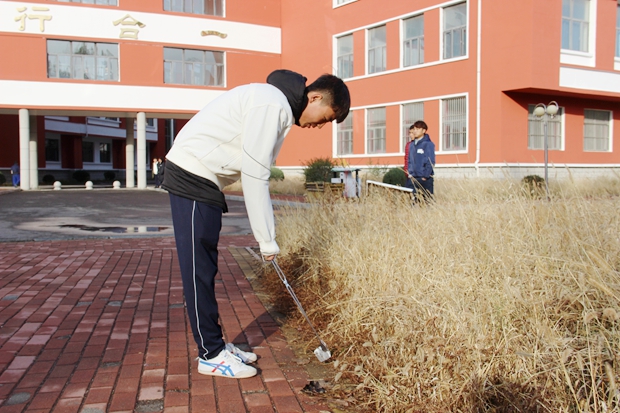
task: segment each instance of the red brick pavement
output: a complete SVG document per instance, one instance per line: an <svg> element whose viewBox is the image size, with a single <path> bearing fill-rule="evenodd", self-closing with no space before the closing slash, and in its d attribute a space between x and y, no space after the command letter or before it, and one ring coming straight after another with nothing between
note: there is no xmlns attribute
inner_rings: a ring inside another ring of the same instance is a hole
<svg viewBox="0 0 620 413"><path fill-rule="evenodd" d="M319 399L312 399L299 391L309 381L305 369L293 362L294 354L278 326L255 295L245 275L252 271L250 264L252 257L243 247L256 245L252 236L231 236L220 239L220 275L215 282L225 338L243 347L249 345L259 356L258 364L259 375L253 378L240 380L204 376L197 373L195 359L198 353L185 316L181 281L173 238L93 240L13 243L2 244L0 263L0 413L16 412L93 413L116 412L252 412L326 412L330 409Z"/></svg>

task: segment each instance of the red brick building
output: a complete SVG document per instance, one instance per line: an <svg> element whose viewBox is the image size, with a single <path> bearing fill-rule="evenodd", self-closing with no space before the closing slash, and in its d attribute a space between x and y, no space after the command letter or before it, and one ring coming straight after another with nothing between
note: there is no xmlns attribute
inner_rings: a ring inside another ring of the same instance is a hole
<svg viewBox="0 0 620 413"><path fill-rule="evenodd" d="M135 169L138 187L145 187L152 157L164 157L175 135L189 117L221 93L240 84L263 81L272 70L284 67L304 74L310 81L326 71L344 77L352 93L352 112L344 123L319 130L291 130L276 164L284 170L299 169L309 158L331 156L361 167L402 165L407 127L416 120L425 119L437 148L437 175L485 175L497 168L507 169L515 176L542 172L544 149L543 121L532 114L536 104L557 101L560 113L548 122L549 163L558 175L568 167L573 173L601 174L620 167L619 137L620 63L620 21L618 0L561 0L508 2L491 0L442 1L432 0L254 0L204 0L191 2L176 0L0 1L0 169L7 169L18 160L22 169L22 189L36 188L46 173L61 177L83 168L96 177L112 169L133 185Z"/></svg>

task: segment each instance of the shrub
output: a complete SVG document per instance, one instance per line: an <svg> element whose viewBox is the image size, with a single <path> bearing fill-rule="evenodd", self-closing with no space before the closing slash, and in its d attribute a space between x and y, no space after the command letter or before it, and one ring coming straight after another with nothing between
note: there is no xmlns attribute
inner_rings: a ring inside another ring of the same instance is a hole
<svg viewBox="0 0 620 413"><path fill-rule="evenodd" d="M107 181L112 181L115 179L116 175L114 171L105 171L104 174L104 179Z"/></svg>
<svg viewBox="0 0 620 413"><path fill-rule="evenodd" d="M74 180L81 184L83 184L88 181L90 180L90 176L89 172L82 170L77 170L73 172L72 176Z"/></svg>
<svg viewBox="0 0 620 413"><path fill-rule="evenodd" d="M269 180L273 180L280 181L284 180L285 178L284 174L282 170L276 167L271 167L271 173L269 179Z"/></svg>
<svg viewBox="0 0 620 413"><path fill-rule="evenodd" d="M47 174L42 177L42 182L45 184L53 184L56 180L53 174Z"/></svg>
<svg viewBox="0 0 620 413"><path fill-rule="evenodd" d="M528 175L523 178L521 182L527 194L533 197L537 197L541 195L545 190L545 179L537 175Z"/></svg>
<svg viewBox="0 0 620 413"><path fill-rule="evenodd" d="M331 182L332 169L335 165L331 158L313 158L303 165L307 167L304 170L305 182Z"/></svg>
<svg viewBox="0 0 620 413"><path fill-rule="evenodd" d="M7 180L6 179L6 178L2 172L0 172L0 185L1 185L5 184Z"/></svg>
<svg viewBox="0 0 620 413"><path fill-rule="evenodd" d="M405 186L407 177L403 169L399 168L391 168L383 177L383 183L400 186Z"/></svg>

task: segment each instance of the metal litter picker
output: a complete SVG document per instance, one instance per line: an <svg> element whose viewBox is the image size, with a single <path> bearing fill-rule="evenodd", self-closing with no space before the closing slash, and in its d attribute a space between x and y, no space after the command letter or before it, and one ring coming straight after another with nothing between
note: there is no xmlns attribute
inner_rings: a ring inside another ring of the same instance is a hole
<svg viewBox="0 0 620 413"><path fill-rule="evenodd" d="M287 280L287 279L283 272L274 258L271 262L278 276L293 299L302 314L312 329L317 338L320 342L320 346L315 349L314 353L320 362L324 362L331 358L331 353L327 346L324 342L320 337L312 323L308 317L301 304Z"/></svg>

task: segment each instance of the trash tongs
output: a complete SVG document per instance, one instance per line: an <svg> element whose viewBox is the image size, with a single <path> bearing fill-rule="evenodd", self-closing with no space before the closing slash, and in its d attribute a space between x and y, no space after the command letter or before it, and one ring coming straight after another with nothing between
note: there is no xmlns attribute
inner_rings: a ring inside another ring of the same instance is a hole
<svg viewBox="0 0 620 413"><path fill-rule="evenodd" d="M331 358L331 353L324 341L322 340L306 313L302 305L298 299L292 288L288 282L286 277L281 269L274 258L271 262L278 276L282 282L296 304L302 314L308 323L319 341L321 345L314 350L314 353L320 362L324 362Z"/></svg>

